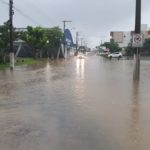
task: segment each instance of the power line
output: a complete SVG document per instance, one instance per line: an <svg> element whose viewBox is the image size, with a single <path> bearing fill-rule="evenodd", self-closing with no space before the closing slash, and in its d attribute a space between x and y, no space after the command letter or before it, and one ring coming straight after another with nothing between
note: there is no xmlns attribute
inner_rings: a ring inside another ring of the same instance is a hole
<svg viewBox="0 0 150 150"><path fill-rule="evenodd" d="M40 27L40 23L39 22L35 20L31 17L27 15L22 11L21 10L14 6L14 9L20 14L27 19L34 23L39 25ZM4 0L0 0L0 2L8 6L10 6L8 5L10 4L5 1Z"/></svg>
<svg viewBox="0 0 150 150"><path fill-rule="evenodd" d="M40 27L40 23L39 22L35 20L31 17L27 15L19 9L15 7L14 8L15 10L23 16L34 23L39 25Z"/></svg>
<svg viewBox="0 0 150 150"><path fill-rule="evenodd" d="M54 18L51 17L53 16L52 14L50 18L50 15L48 15L40 8L42 7L39 8L36 4L31 1L28 1L28 3L33 9L34 7L34 11L40 13L38 14L43 15L41 16L46 18L46 20L50 20L54 22Z"/></svg>
<svg viewBox="0 0 150 150"><path fill-rule="evenodd" d="M2 3L6 5L8 5L10 4L2 0L0 0L1 2Z"/></svg>

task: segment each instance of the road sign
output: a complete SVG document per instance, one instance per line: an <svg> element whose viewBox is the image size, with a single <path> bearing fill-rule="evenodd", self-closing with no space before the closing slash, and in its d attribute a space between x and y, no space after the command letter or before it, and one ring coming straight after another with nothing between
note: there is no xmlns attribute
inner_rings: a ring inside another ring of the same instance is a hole
<svg viewBox="0 0 150 150"><path fill-rule="evenodd" d="M134 34L133 37L133 41L132 46L135 47L142 47L143 45L143 41L144 37L143 39L143 34Z"/></svg>

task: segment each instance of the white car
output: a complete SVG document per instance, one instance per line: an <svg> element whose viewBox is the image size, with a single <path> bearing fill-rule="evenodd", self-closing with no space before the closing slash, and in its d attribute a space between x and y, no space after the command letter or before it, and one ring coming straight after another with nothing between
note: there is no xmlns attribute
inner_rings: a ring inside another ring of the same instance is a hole
<svg viewBox="0 0 150 150"><path fill-rule="evenodd" d="M109 53L108 58L121 58L122 57L122 53L120 52L115 52L110 54Z"/></svg>

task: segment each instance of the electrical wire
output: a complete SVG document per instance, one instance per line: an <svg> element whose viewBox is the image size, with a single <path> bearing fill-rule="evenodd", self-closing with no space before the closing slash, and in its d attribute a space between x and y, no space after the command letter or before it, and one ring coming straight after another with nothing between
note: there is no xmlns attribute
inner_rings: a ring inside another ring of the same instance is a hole
<svg viewBox="0 0 150 150"><path fill-rule="evenodd" d="M0 0L1 2L2 3L6 5L10 5L8 3L3 0Z"/></svg>
<svg viewBox="0 0 150 150"><path fill-rule="evenodd" d="M14 5L14 9L20 14L27 19L36 24L40 26L40 23L31 17L27 15L22 11L16 7ZM8 6L9 6L9 3L3 0L0 0L0 2Z"/></svg>
<svg viewBox="0 0 150 150"><path fill-rule="evenodd" d="M37 21L31 17L27 15L19 9L15 7L13 8L24 17L31 21L32 22L40 26L42 25Z"/></svg>

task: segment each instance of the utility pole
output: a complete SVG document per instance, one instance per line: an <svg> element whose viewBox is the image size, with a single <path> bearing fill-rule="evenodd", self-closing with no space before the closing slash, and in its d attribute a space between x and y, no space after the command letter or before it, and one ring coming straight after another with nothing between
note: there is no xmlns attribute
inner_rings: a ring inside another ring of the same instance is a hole
<svg viewBox="0 0 150 150"><path fill-rule="evenodd" d="M102 39L101 42L100 46L102 46Z"/></svg>
<svg viewBox="0 0 150 150"><path fill-rule="evenodd" d="M81 38L81 52L83 52L83 42L84 38Z"/></svg>
<svg viewBox="0 0 150 150"><path fill-rule="evenodd" d="M136 0L136 9L135 24L135 34L140 34L141 32L141 0ZM135 50L135 67L133 77L134 80L139 81L140 79L140 49L138 46Z"/></svg>
<svg viewBox="0 0 150 150"><path fill-rule="evenodd" d="M9 0L9 26L10 30L9 28L10 32L10 69L13 69L14 67L14 57L13 42L13 13L14 15L13 6L13 0Z"/></svg>
<svg viewBox="0 0 150 150"><path fill-rule="evenodd" d="M73 22L69 20L64 20L62 21L64 26L64 27L63 31L64 29L64 39L63 43L64 47L64 54L66 57L65 53L66 55L66 46L65 35L66 23L69 22Z"/></svg>
<svg viewBox="0 0 150 150"><path fill-rule="evenodd" d="M76 32L76 52L78 52L78 38L79 34L80 33Z"/></svg>

